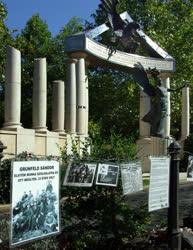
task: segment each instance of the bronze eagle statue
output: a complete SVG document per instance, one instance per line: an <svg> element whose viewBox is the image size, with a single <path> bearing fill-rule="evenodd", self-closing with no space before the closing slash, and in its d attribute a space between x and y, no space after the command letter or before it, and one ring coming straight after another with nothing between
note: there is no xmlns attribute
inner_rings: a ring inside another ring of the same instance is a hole
<svg viewBox="0 0 193 250"><path fill-rule="evenodd" d="M119 46L123 48L124 52L131 53L135 53L136 49L138 48L139 44L137 41L137 35L136 30L140 28L140 27L138 23L134 22L123 21L118 13L116 9L119 2L118 0L101 0L101 4L98 6L106 13L108 20L108 21L107 25L112 29L113 33L113 37L111 38L111 42L115 47Z"/></svg>

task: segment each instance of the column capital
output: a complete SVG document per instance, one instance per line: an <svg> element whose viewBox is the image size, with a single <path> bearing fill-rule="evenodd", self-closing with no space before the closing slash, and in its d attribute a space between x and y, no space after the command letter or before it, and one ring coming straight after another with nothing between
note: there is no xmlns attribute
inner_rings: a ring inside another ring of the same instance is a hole
<svg viewBox="0 0 193 250"><path fill-rule="evenodd" d="M73 52L75 53L71 53L70 56L71 57L77 59L83 58L86 59L87 57L87 53L83 52Z"/></svg>
<svg viewBox="0 0 193 250"><path fill-rule="evenodd" d="M159 76L160 80L165 80L171 76L171 73L165 72L160 72Z"/></svg>
<svg viewBox="0 0 193 250"><path fill-rule="evenodd" d="M62 80L56 80L52 81L53 84L57 84L64 83L64 81Z"/></svg>
<svg viewBox="0 0 193 250"><path fill-rule="evenodd" d="M88 67L89 67L90 63L90 61L89 60L85 60L85 66Z"/></svg>
<svg viewBox="0 0 193 250"><path fill-rule="evenodd" d="M69 58L66 59L67 63L77 63L77 59L69 57Z"/></svg>

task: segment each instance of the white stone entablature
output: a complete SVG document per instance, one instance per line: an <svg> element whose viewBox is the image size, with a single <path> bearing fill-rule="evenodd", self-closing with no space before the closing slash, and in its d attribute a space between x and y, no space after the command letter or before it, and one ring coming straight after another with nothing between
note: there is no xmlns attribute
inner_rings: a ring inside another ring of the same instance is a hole
<svg viewBox="0 0 193 250"><path fill-rule="evenodd" d="M87 60L92 64L93 61L105 64L105 66L113 67L124 70L126 67L128 71L133 68L140 64L147 70L156 68L159 72L175 72L175 61L170 59L162 59L142 56L134 54L126 53L118 50L110 56L109 53L109 49L104 45L99 43L92 39L87 37L86 34L81 34L72 36L66 38L66 52L70 53L82 51L87 53Z"/></svg>

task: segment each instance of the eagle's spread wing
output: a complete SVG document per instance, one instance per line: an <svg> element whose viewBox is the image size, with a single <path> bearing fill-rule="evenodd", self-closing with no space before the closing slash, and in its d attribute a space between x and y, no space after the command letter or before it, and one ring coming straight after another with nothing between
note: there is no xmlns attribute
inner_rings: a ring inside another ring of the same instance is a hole
<svg viewBox="0 0 193 250"><path fill-rule="evenodd" d="M117 13L116 9L117 3L118 5L118 0L101 0L101 2L100 7L106 12L108 19L109 22L111 27L117 36L122 36L122 33L125 26L125 22L121 19L120 15Z"/></svg>

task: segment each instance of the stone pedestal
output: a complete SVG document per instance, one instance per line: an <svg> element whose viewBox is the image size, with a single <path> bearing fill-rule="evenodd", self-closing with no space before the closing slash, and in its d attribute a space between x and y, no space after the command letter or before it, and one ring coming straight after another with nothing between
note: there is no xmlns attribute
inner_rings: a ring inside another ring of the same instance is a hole
<svg viewBox="0 0 193 250"><path fill-rule="evenodd" d="M53 90L52 101L52 130L56 132L64 133L64 124L65 114L64 105L65 101L64 96L65 90L63 81L57 80L58 81L53 81Z"/></svg>
<svg viewBox="0 0 193 250"><path fill-rule="evenodd" d="M35 130L31 129L27 129L22 128L18 129L17 128L17 132L16 149L16 153L19 154L25 151L27 151L29 153L34 153L35 151Z"/></svg>
<svg viewBox="0 0 193 250"><path fill-rule="evenodd" d="M150 137L148 138L144 138L137 141L137 157L141 160L142 164L142 169L144 173L148 173L150 170L150 163L149 156L162 156L167 155L167 149L171 142L171 138L164 138L154 137Z"/></svg>
<svg viewBox="0 0 193 250"><path fill-rule="evenodd" d="M151 104L150 103L150 97L142 91L140 91L140 119L139 124L140 138L145 138L150 136L150 124L142 121L142 118L149 112Z"/></svg>
<svg viewBox="0 0 193 250"><path fill-rule="evenodd" d="M190 119L190 110L189 93L189 86L188 88L187 86L182 89L182 108L181 125L181 141L184 141L189 135Z"/></svg>
<svg viewBox="0 0 193 250"><path fill-rule="evenodd" d="M3 125L3 129L8 130L14 130L20 127L21 127L20 119L21 113L21 56L20 51L12 47L8 47L7 50L6 64L5 81L6 81L5 88L5 122Z"/></svg>
<svg viewBox="0 0 193 250"><path fill-rule="evenodd" d="M47 111L47 73L46 62L46 58L39 58L34 60L34 67L33 86L33 127L36 131L41 132L45 132L47 129L46 125Z"/></svg>
<svg viewBox="0 0 193 250"><path fill-rule="evenodd" d="M66 104L65 106L66 110L65 129L67 133L74 134L76 133L76 60L74 59L69 59L67 67L67 71L66 90Z"/></svg>

